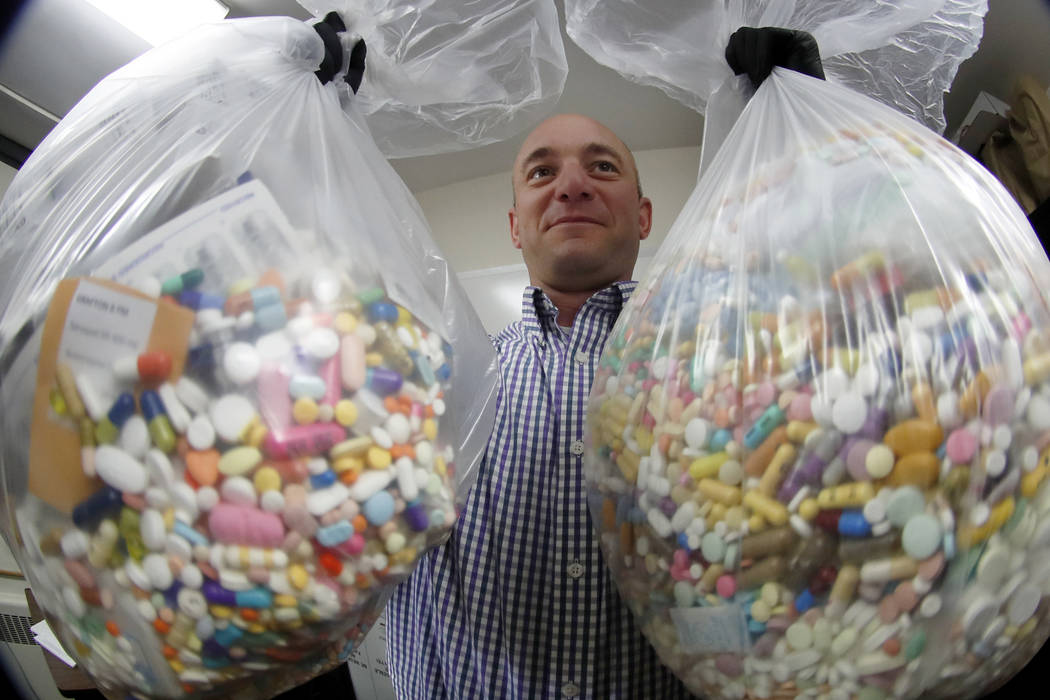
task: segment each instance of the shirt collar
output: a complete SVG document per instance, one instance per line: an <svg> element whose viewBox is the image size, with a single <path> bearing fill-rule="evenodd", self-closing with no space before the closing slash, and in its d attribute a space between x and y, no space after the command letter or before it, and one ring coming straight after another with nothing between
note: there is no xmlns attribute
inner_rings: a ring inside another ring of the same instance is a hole
<svg viewBox="0 0 1050 700"><path fill-rule="evenodd" d="M538 331L544 328L556 331L558 309L541 288L530 285L524 289L522 300L522 321L524 329ZM636 281L619 281L597 291L581 306L581 312L589 306L617 316L630 298L637 285Z"/></svg>

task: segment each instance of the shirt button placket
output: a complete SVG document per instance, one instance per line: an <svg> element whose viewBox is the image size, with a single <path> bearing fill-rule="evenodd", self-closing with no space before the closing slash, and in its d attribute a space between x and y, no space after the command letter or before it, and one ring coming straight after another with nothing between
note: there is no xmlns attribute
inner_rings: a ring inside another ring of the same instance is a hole
<svg viewBox="0 0 1050 700"><path fill-rule="evenodd" d="M581 365L586 363L589 358L588 354L584 350L580 350L575 353L574 358L576 363Z"/></svg>
<svg viewBox="0 0 1050 700"><path fill-rule="evenodd" d="M564 697L568 698L572 698L577 697L580 693L580 689L578 685L573 682L568 682L563 685L561 690Z"/></svg>
<svg viewBox="0 0 1050 700"><path fill-rule="evenodd" d="M578 579L584 574L584 567L577 559L568 566L567 571L569 577L573 579Z"/></svg>
<svg viewBox="0 0 1050 700"><path fill-rule="evenodd" d="M584 452L584 444L582 440L576 440L571 443L570 451L573 455L578 456L582 455Z"/></svg>

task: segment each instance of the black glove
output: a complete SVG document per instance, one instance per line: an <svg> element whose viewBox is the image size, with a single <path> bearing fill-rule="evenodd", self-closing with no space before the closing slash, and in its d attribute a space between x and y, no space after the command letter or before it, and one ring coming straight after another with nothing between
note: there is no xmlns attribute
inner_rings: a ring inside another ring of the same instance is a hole
<svg viewBox="0 0 1050 700"><path fill-rule="evenodd" d="M771 72L774 66L780 66L821 79L825 78L816 41L808 32L771 27L760 28L742 27L732 34L725 51L726 60L735 74L747 74L756 89Z"/></svg>

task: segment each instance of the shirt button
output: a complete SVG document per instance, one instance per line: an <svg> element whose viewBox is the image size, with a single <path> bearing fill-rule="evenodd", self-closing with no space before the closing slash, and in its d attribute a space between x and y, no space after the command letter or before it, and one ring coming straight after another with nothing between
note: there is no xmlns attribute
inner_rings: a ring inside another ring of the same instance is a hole
<svg viewBox="0 0 1050 700"><path fill-rule="evenodd" d="M562 692L565 697L570 698L577 697L580 692L579 686L572 682L568 682L562 686Z"/></svg>
<svg viewBox="0 0 1050 700"><path fill-rule="evenodd" d="M584 364L588 361L589 357L587 353L582 350L576 352L574 359L579 364Z"/></svg>
<svg viewBox="0 0 1050 700"><path fill-rule="evenodd" d="M572 442L570 448L571 454L578 456L584 454L584 444L582 440L577 440Z"/></svg>
<svg viewBox="0 0 1050 700"><path fill-rule="evenodd" d="M584 571L584 567L579 561L575 561L571 564L570 564L567 570L569 576L574 579L578 579L583 575Z"/></svg>

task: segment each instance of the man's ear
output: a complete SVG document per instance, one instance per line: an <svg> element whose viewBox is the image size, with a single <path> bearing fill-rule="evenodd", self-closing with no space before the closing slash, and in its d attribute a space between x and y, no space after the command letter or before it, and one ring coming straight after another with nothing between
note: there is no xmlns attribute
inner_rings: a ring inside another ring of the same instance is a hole
<svg viewBox="0 0 1050 700"><path fill-rule="evenodd" d="M510 234L512 243L516 249L521 249L521 245L519 237L517 218L515 208L513 207L508 210Z"/></svg>
<svg viewBox="0 0 1050 700"><path fill-rule="evenodd" d="M639 216L640 240L645 240L649 235L651 229L652 219L652 204L650 199L646 197L642 197L640 201L639 212Z"/></svg>

